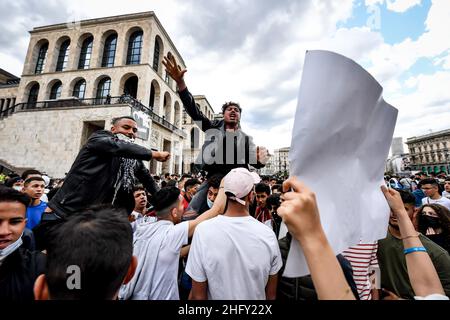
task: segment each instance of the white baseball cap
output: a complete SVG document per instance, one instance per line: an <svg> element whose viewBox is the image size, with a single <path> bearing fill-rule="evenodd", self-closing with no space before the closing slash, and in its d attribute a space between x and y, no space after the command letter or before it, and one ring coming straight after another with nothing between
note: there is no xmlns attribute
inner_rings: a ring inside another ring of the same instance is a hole
<svg viewBox="0 0 450 320"><path fill-rule="evenodd" d="M236 201L245 206L246 202L240 199L248 195L253 188L254 184L261 182L259 175L244 168L235 168L230 171L224 178L224 191L228 198Z"/></svg>

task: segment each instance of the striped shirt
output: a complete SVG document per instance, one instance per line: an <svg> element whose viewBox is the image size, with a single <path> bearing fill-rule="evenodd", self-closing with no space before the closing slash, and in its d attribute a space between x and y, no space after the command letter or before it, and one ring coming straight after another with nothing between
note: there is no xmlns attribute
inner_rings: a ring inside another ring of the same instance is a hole
<svg viewBox="0 0 450 320"><path fill-rule="evenodd" d="M377 241L373 243L362 243L358 245L351 247L343 252L344 257L349 261L352 267L353 271L353 277L356 284L359 296L361 300L372 300L371 291L372 286L369 279L369 269L371 266L378 267L377 252L378 246Z"/></svg>

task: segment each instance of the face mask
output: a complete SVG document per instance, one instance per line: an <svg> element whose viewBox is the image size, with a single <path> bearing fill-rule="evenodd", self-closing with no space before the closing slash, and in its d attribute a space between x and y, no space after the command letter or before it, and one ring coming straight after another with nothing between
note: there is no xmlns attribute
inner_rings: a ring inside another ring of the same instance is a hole
<svg viewBox="0 0 450 320"><path fill-rule="evenodd" d="M129 137L121 133L117 133L116 136L119 140L128 142L133 143L134 143L134 139L133 138L129 138Z"/></svg>
<svg viewBox="0 0 450 320"><path fill-rule="evenodd" d="M14 252L21 246L23 242L22 239L22 235L19 239L5 248L4 249L0 249L0 260L2 260Z"/></svg>
<svg viewBox="0 0 450 320"><path fill-rule="evenodd" d="M421 224L422 224L427 227L436 228L437 228L441 225L440 224L439 218L435 217L428 216L422 215L420 219Z"/></svg>
<svg viewBox="0 0 450 320"><path fill-rule="evenodd" d="M13 186L13 190L14 189L20 192L22 191L23 187L19 186Z"/></svg>
<svg viewBox="0 0 450 320"><path fill-rule="evenodd" d="M214 202L207 198L207 204L209 208L213 208L212 207L214 203Z"/></svg>

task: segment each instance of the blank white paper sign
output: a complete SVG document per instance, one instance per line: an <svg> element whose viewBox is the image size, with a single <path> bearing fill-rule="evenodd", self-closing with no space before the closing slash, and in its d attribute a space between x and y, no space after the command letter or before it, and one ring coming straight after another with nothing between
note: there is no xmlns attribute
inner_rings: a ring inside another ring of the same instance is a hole
<svg viewBox="0 0 450 320"><path fill-rule="evenodd" d="M323 228L333 249L336 254L361 241L366 242L375 241L386 237L389 215L389 208L380 188L396 122L398 111L383 100L381 86L369 73L353 61L341 55L326 51L307 51L301 83L289 157L291 175L295 175L316 193ZM305 258L297 241L293 239L287 261L284 276L297 277L309 274Z"/></svg>

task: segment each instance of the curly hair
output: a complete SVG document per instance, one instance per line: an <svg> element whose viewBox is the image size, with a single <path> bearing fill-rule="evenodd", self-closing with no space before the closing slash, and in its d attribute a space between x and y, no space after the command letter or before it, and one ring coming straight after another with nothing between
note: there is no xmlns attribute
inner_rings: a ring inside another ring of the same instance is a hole
<svg viewBox="0 0 450 320"><path fill-rule="evenodd" d="M421 207L420 208L418 212L418 218L421 214L422 215L424 207L429 207L434 210L438 217L440 222L440 225L442 229L442 233L445 237L447 246L448 245L450 245L450 210L443 206L438 204L426 204ZM426 233L426 229L425 227L420 225L420 219L418 219L418 231L425 235Z"/></svg>

